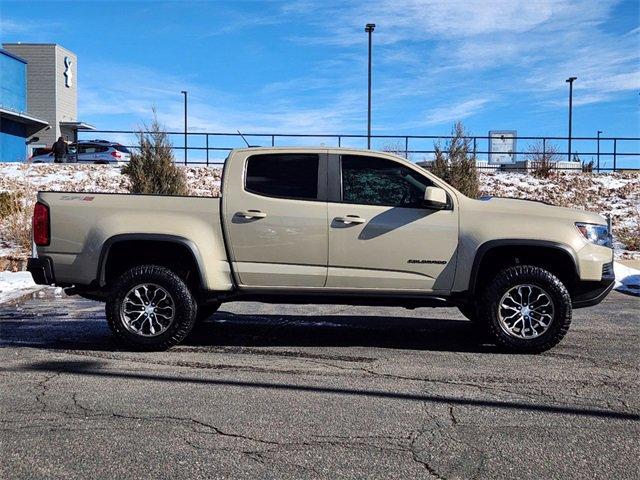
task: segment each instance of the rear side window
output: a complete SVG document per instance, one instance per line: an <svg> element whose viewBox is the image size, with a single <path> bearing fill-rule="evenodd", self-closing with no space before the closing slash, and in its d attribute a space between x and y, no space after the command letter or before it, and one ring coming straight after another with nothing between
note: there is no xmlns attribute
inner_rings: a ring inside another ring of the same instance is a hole
<svg viewBox="0 0 640 480"><path fill-rule="evenodd" d="M348 203L413 208L422 208L426 187L433 185L431 181L411 169L391 160L374 157L344 155L341 160L342 176L342 201Z"/></svg>
<svg viewBox="0 0 640 480"><path fill-rule="evenodd" d="M118 151L124 153L130 153L130 152L127 147L120 145L115 145L114 148Z"/></svg>
<svg viewBox="0 0 640 480"><path fill-rule="evenodd" d="M80 154L87 153L87 154L91 153L95 153L98 151L98 147L96 145L90 144L84 144L86 145L81 145L77 148Z"/></svg>
<svg viewBox="0 0 640 480"><path fill-rule="evenodd" d="M319 156L315 154L266 154L250 156L247 162L245 188L249 192L267 196L283 198L316 200L318 196L318 178Z"/></svg>

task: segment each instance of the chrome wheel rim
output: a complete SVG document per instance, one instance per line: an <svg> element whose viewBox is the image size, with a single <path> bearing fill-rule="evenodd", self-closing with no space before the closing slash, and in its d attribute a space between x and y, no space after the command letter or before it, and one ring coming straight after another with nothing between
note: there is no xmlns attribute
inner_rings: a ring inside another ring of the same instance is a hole
<svg viewBox="0 0 640 480"><path fill-rule="evenodd" d="M520 339L530 339L538 337L548 330L553 321L554 315L554 306L551 296L543 289L535 285L527 284L522 284L509 289L500 300L498 311L498 315L500 326L504 332L513 337Z"/></svg>
<svg viewBox="0 0 640 480"><path fill-rule="evenodd" d="M159 285L151 283L143 283L135 286L128 291L123 300L120 311L121 319L126 329L134 334L145 337L154 337L162 334L173 324L175 316L175 303L168 291Z"/></svg>

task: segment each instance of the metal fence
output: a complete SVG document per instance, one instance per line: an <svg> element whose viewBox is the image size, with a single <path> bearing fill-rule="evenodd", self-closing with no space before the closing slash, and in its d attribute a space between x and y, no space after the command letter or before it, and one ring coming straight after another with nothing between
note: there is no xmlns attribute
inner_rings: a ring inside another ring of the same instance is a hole
<svg viewBox="0 0 640 480"><path fill-rule="evenodd" d="M531 169L529 160L533 160L537 154L553 152L557 163L555 167L560 170L580 170L582 166L591 164L594 172L622 171L640 171L640 137L572 137L572 152L567 152L569 137L517 136L515 158L519 169ZM367 136L352 134L293 134L271 133L246 133L200 132L180 132L166 132L173 145L176 162L192 165L222 165L229 151L247 146L244 139L252 146L306 146L366 148ZM371 146L373 150L391 151L415 162L432 160L436 144L447 154L446 144L454 137L445 135L371 135ZM137 145L136 132L123 130L102 130L98 131L79 132L81 141L96 139L115 141L135 150ZM478 162L478 168L494 170L501 167L488 164L490 136L468 136L469 142Z"/></svg>

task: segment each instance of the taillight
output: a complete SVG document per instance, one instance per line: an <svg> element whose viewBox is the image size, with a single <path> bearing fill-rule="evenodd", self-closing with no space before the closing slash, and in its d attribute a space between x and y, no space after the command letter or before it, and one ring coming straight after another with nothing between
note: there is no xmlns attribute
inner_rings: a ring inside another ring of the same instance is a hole
<svg viewBox="0 0 640 480"><path fill-rule="evenodd" d="M121 158L121 157L120 153L116 150L115 150L111 152L111 155L116 158Z"/></svg>
<svg viewBox="0 0 640 480"><path fill-rule="evenodd" d="M34 206L33 223L33 236L35 244L39 246L48 246L50 243L50 228L49 207L42 203L38 202Z"/></svg>

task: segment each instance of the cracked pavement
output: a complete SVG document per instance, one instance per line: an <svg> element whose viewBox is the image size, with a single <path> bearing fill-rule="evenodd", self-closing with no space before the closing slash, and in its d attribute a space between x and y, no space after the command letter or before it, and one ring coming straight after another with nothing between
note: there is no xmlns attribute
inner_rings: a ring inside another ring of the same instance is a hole
<svg viewBox="0 0 640 480"><path fill-rule="evenodd" d="M600 306L575 311L571 331L559 346L543 355L508 355L474 341L473 329L455 309L415 309L301 305L226 304L183 344L167 352L139 353L119 349L106 326L102 304L74 297L38 297L0 307L0 373L2 380L0 408L1 478L327 478L432 478L437 479L510 478L597 478L636 479L640 472L639 369L640 299L613 292Z"/></svg>

